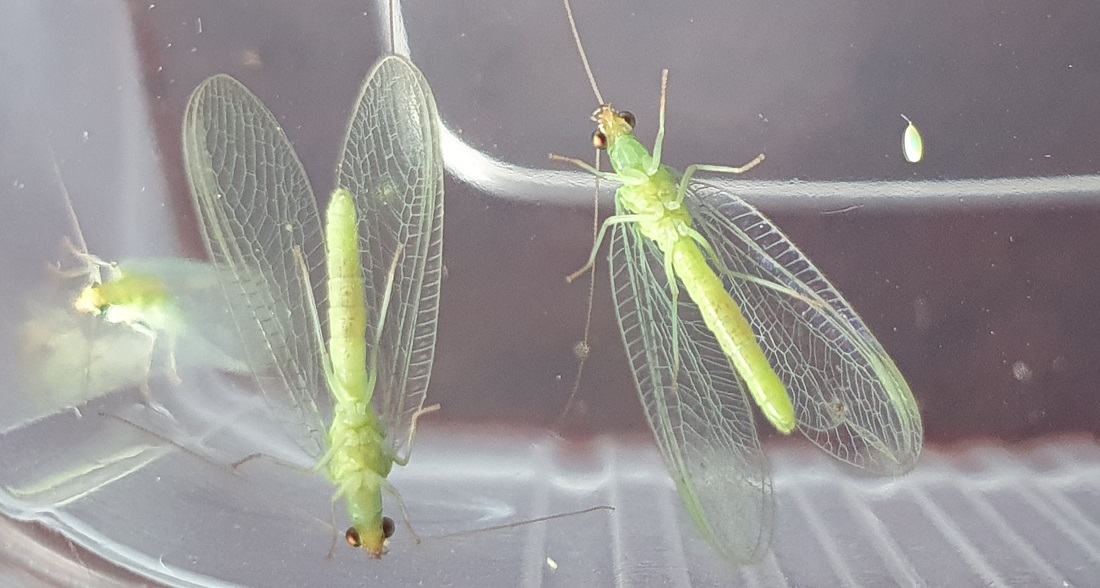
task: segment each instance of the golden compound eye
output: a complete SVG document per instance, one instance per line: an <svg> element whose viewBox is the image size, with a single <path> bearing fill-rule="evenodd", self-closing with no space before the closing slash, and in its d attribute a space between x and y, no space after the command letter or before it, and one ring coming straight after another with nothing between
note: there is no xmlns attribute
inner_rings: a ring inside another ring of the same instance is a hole
<svg viewBox="0 0 1100 588"><path fill-rule="evenodd" d="M387 539L391 537L395 531L395 525L392 519L388 517L383 517L382 521L382 525L383 535Z"/></svg>
<svg viewBox="0 0 1100 588"><path fill-rule="evenodd" d="M628 111L623 111L618 114L632 129L635 127L636 122L636 118L634 114Z"/></svg>
<svg viewBox="0 0 1100 588"><path fill-rule="evenodd" d="M595 130L592 136L592 143L595 148L602 150L607 149L607 138L606 134L599 130Z"/></svg>
<svg viewBox="0 0 1100 588"><path fill-rule="evenodd" d="M362 546L361 538L357 530L353 527L349 527L345 534L345 538L347 542L350 546L358 548Z"/></svg>

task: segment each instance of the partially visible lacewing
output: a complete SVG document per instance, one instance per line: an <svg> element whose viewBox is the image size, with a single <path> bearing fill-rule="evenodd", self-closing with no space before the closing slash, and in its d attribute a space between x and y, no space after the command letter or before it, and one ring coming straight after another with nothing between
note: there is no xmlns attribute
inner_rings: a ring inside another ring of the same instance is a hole
<svg viewBox="0 0 1100 588"><path fill-rule="evenodd" d="M165 357L170 377L178 382L177 365L237 372L250 371L245 362L244 344L255 341L254 332L243 338L228 322L229 313L214 265L194 260L171 258L139 258L109 263L90 253L61 173L54 164L71 227L64 246L75 262L59 262L53 272L57 277L80 281L63 308L55 308L52 294L29 302L31 316L23 328L24 352L33 381L64 404L74 405L123 387L138 385L149 395L150 372L155 359Z"/></svg>

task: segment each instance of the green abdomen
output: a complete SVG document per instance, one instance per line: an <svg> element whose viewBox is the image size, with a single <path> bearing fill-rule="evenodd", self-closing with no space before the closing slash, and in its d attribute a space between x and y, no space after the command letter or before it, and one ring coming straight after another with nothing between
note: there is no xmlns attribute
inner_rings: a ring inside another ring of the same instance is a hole
<svg viewBox="0 0 1100 588"><path fill-rule="evenodd" d="M704 321L713 333L723 351L748 388L755 401L769 421L782 433L790 433L796 425L796 418L791 401L784 385L770 365L752 329L737 304L731 297L695 242L682 237L673 244L673 265L685 288L700 310Z"/></svg>
<svg viewBox="0 0 1100 588"><path fill-rule="evenodd" d="M366 381L366 337L367 315L358 239L358 221L353 197L346 189L336 189L326 213L326 232L328 275L328 320L330 335L329 348L334 374L343 386L343 392L353 399L362 399L365 393Z"/></svg>

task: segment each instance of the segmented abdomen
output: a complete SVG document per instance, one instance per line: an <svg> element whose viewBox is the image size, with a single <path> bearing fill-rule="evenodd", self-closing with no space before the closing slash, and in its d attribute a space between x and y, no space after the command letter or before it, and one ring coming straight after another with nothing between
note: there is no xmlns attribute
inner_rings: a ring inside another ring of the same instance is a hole
<svg viewBox="0 0 1100 588"><path fill-rule="evenodd" d="M338 189L334 193L326 214L326 233L328 273L328 320L330 335L330 354L334 373L344 390L332 392L347 394L349 399L364 400L366 384L366 341L367 311L365 303L364 286L358 240L358 220L353 196L346 189Z"/></svg>
<svg viewBox="0 0 1100 588"><path fill-rule="evenodd" d="M704 321L715 336L721 348L745 383L758 406L773 425L783 433L789 433L797 425L794 410L785 386L773 369L759 344L753 331L737 304L731 297L696 243L686 236L673 243L673 267L692 299L699 308Z"/></svg>

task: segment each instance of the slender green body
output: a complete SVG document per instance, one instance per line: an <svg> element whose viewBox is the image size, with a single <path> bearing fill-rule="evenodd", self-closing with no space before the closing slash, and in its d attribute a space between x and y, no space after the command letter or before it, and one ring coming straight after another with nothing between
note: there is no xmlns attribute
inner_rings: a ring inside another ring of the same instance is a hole
<svg viewBox="0 0 1100 588"><path fill-rule="evenodd" d="M745 382L746 386L764 415L781 433L788 434L793 431L797 423L794 407L784 385L770 364L740 308L726 291L696 243L686 236L670 244L674 268L689 294L698 306L705 322L715 336L723 351Z"/></svg>
<svg viewBox="0 0 1100 588"><path fill-rule="evenodd" d="M669 280L679 279L699 310L705 323L715 336L722 350L744 381L755 401L768 420L782 433L789 434L797 424L794 408L784 385L770 364L745 317L707 261L697 242L690 235L695 234L690 213L680 200L678 189L679 174L669 166L659 165L650 173L654 160L647 149L632 135L630 126L608 105L598 110L597 121L608 140L607 149L609 158L616 173L632 180L617 190L616 197L626 211L639 217L633 225L644 236L654 241L671 262Z"/></svg>
<svg viewBox="0 0 1100 588"><path fill-rule="evenodd" d="M326 213L326 234L329 302L328 313L330 329L330 352L333 373L338 389L332 391L340 403L369 402L373 391L367 387L366 341L367 315L361 259L358 246L358 220L353 197L347 190L337 189L333 195Z"/></svg>
<svg viewBox="0 0 1100 588"><path fill-rule="evenodd" d="M358 241L358 220L353 196L345 189L336 189L326 213L326 233L329 300L328 315L331 334L329 347L332 369L330 389L335 398L334 417L328 435L329 452L326 457L329 477L346 501L352 525L358 532L363 546L373 553L382 553L384 542L381 484L392 468L393 458L386 450L385 435L370 403L376 380L367 370L367 313Z"/></svg>
<svg viewBox="0 0 1100 588"><path fill-rule="evenodd" d="M154 277L143 275L126 274L119 278L100 284L89 285L80 296L92 298L94 305L100 308L119 305L154 306L167 303L169 299L169 292L163 280Z"/></svg>
<svg viewBox="0 0 1100 588"><path fill-rule="evenodd" d="M79 311L102 315L106 321L116 323L144 324L155 330L181 329L179 313L172 310L173 300L164 280L151 276L124 273L121 277L103 283L89 285L80 293L74 302L74 307Z"/></svg>

